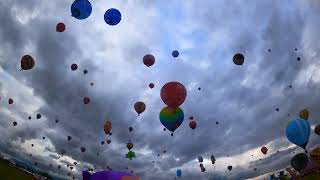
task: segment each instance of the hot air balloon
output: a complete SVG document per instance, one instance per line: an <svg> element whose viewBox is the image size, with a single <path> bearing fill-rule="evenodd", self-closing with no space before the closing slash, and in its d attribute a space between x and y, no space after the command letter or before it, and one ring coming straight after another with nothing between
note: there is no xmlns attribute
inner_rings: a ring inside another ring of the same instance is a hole
<svg viewBox="0 0 320 180"><path fill-rule="evenodd" d="M84 105L85 104L89 104L91 100L90 99L89 97L84 97L83 100Z"/></svg>
<svg viewBox="0 0 320 180"><path fill-rule="evenodd" d="M316 125L314 130L316 134L320 136L320 124Z"/></svg>
<svg viewBox="0 0 320 180"><path fill-rule="evenodd" d="M91 15L92 9L91 3L87 0L76 0L72 3L71 7L71 11L72 17L73 17L80 20L88 18Z"/></svg>
<svg viewBox="0 0 320 180"><path fill-rule="evenodd" d="M268 49L268 52L271 52L271 49Z"/></svg>
<svg viewBox="0 0 320 180"><path fill-rule="evenodd" d="M192 116L190 116L189 119L192 120L195 118Z"/></svg>
<svg viewBox="0 0 320 180"><path fill-rule="evenodd" d="M83 70L83 73L86 74L88 73L88 70L84 69L86 70Z"/></svg>
<svg viewBox="0 0 320 180"><path fill-rule="evenodd" d="M174 108L166 107L162 109L159 115L160 122L169 130L173 133L182 123L184 119L184 115L183 110L179 108ZM173 137L173 134L172 135Z"/></svg>
<svg viewBox="0 0 320 180"><path fill-rule="evenodd" d="M300 153L296 155L291 159L291 165L295 170L299 171L306 168L307 167L309 162L308 157L307 155L303 153Z"/></svg>
<svg viewBox="0 0 320 180"><path fill-rule="evenodd" d="M213 154L211 157L212 164L215 164L216 159L215 158Z"/></svg>
<svg viewBox="0 0 320 180"><path fill-rule="evenodd" d="M65 24L61 22L57 24L56 27L56 31L59 32L64 32L65 30Z"/></svg>
<svg viewBox="0 0 320 180"><path fill-rule="evenodd" d="M42 118L41 117L41 114L37 114L36 117L38 119Z"/></svg>
<svg viewBox="0 0 320 180"><path fill-rule="evenodd" d="M232 166L229 166L227 167L230 172L232 170Z"/></svg>
<svg viewBox="0 0 320 180"><path fill-rule="evenodd" d="M154 84L152 83L150 83L149 86L149 88L153 89L154 88Z"/></svg>
<svg viewBox="0 0 320 180"><path fill-rule="evenodd" d="M85 152L86 150L86 148L84 147L82 147L80 148L81 152Z"/></svg>
<svg viewBox="0 0 320 180"><path fill-rule="evenodd" d="M35 64L34 58L32 56L28 55L24 55L21 59L21 64L20 62L21 68L21 70L29 70L33 68Z"/></svg>
<svg viewBox="0 0 320 180"><path fill-rule="evenodd" d="M106 142L108 143L106 144L110 144L111 142L112 141L108 139Z"/></svg>
<svg viewBox="0 0 320 180"><path fill-rule="evenodd" d="M133 148L134 144L133 146L133 143L129 142L128 144L127 142L127 147L129 151Z"/></svg>
<svg viewBox="0 0 320 180"><path fill-rule="evenodd" d="M132 132L133 131L133 127L129 127L129 132Z"/></svg>
<svg viewBox="0 0 320 180"><path fill-rule="evenodd" d="M97 153L97 157L98 156L101 154Z"/></svg>
<svg viewBox="0 0 320 180"><path fill-rule="evenodd" d="M43 141L45 138L46 137L43 137Z"/></svg>
<svg viewBox="0 0 320 180"><path fill-rule="evenodd" d="M163 102L170 107L175 108L179 107L185 101L187 94L186 88L181 83L177 82L168 82L161 88L161 92L160 95Z"/></svg>
<svg viewBox="0 0 320 180"><path fill-rule="evenodd" d="M91 86L93 86L93 83L91 83Z"/></svg>
<svg viewBox="0 0 320 180"><path fill-rule="evenodd" d="M68 141L69 141L73 138L70 136L67 137Z"/></svg>
<svg viewBox="0 0 320 180"><path fill-rule="evenodd" d="M70 67L72 71L74 71L78 69L78 65L76 64L72 64Z"/></svg>
<svg viewBox="0 0 320 180"><path fill-rule="evenodd" d="M58 165L58 169L61 169L61 167L62 166Z"/></svg>
<svg viewBox="0 0 320 180"><path fill-rule="evenodd" d="M310 134L310 126L308 122L308 121L301 119L296 119L294 120L289 122L286 129L286 135L289 141L296 145L302 147L304 150L308 143Z"/></svg>
<svg viewBox="0 0 320 180"><path fill-rule="evenodd" d="M103 146L105 142L103 141L101 141L101 145Z"/></svg>
<svg viewBox="0 0 320 180"><path fill-rule="evenodd" d="M310 152L310 160L319 166L320 166L320 146L319 146L315 148Z"/></svg>
<svg viewBox="0 0 320 180"><path fill-rule="evenodd" d="M138 113L138 116L145 111L146 107L146 105L142 102L139 101L135 103L134 106L135 111Z"/></svg>
<svg viewBox="0 0 320 180"><path fill-rule="evenodd" d="M31 144L32 147L34 147L34 144Z"/></svg>
<svg viewBox="0 0 320 180"><path fill-rule="evenodd" d="M55 123L58 123L60 121L57 119L56 118Z"/></svg>
<svg viewBox="0 0 320 180"><path fill-rule="evenodd" d="M276 111L279 111L279 108L276 108Z"/></svg>
<svg viewBox="0 0 320 180"><path fill-rule="evenodd" d="M181 177L182 173L182 172L179 168L176 172L176 176L179 177Z"/></svg>
<svg viewBox="0 0 320 180"><path fill-rule="evenodd" d="M308 120L309 114L309 113L308 109L303 109L303 110L299 112L299 116L301 119Z"/></svg>
<svg viewBox="0 0 320 180"><path fill-rule="evenodd" d="M203 157L202 156L198 156L198 160L200 164L201 163L203 162Z"/></svg>
<svg viewBox="0 0 320 180"><path fill-rule="evenodd" d="M104 130L105 134L110 134L111 133L112 125L111 121L106 121L106 123L104 125Z"/></svg>
<svg viewBox="0 0 320 180"><path fill-rule="evenodd" d="M30 121L31 117L31 116L29 116L28 118Z"/></svg>
<svg viewBox="0 0 320 180"><path fill-rule="evenodd" d="M74 162L74 165L77 165L77 162Z"/></svg>
<svg viewBox="0 0 320 180"><path fill-rule="evenodd" d="M119 10L114 8L110 8L112 9L109 9L105 12L104 17L105 22L109 25L113 26L118 24L121 20L121 14Z"/></svg>
<svg viewBox="0 0 320 180"><path fill-rule="evenodd" d="M189 123L189 127L193 130L197 127L197 123L194 121L190 121Z"/></svg>
<svg viewBox="0 0 320 180"><path fill-rule="evenodd" d="M220 124L218 123L220 122L216 121L216 125Z"/></svg>
<svg viewBox="0 0 320 180"><path fill-rule="evenodd" d="M8 101L8 104L13 104L13 99L10 98Z"/></svg>
<svg viewBox="0 0 320 180"><path fill-rule="evenodd" d="M244 61L244 55L239 53L238 53L233 56L233 60L234 64L239 65L243 65Z"/></svg>
<svg viewBox="0 0 320 180"><path fill-rule="evenodd" d="M153 55L149 54L148 54L144 56L143 59L143 63L148 67L152 66L155 62L155 57Z"/></svg>
<svg viewBox="0 0 320 180"><path fill-rule="evenodd" d="M14 121L13 124L13 126L17 126L17 122Z"/></svg>
<svg viewBox="0 0 320 180"><path fill-rule="evenodd" d="M263 154L267 154L268 149L266 147L262 147L261 150L261 151Z"/></svg>
<svg viewBox="0 0 320 180"><path fill-rule="evenodd" d="M297 48L295 48L295 51L297 51Z"/></svg>
<svg viewBox="0 0 320 180"><path fill-rule="evenodd" d="M72 165L70 168L71 172L73 169Z"/></svg>
<svg viewBox="0 0 320 180"><path fill-rule="evenodd" d="M201 89L201 87L198 87L199 92Z"/></svg>
<svg viewBox="0 0 320 180"><path fill-rule="evenodd" d="M180 55L179 54L178 50L174 50L173 52L172 50L172 55L175 59L176 58Z"/></svg>
<svg viewBox="0 0 320 180"><path fill-rule="evenodd" d="M301 58L299 57L297 57L297 61L301 61Z"/></svg>

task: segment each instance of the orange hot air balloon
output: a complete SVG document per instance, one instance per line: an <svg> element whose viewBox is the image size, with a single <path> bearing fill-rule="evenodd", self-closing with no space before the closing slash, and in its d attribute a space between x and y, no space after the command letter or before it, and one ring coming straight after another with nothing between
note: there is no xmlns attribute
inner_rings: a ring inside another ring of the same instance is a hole
<svg viewBox="0 0 320 180"><path fill-rule="evenodd" d="M127 142L127 147L129 151L133 148L134 144L133 146L133 143L129 142L128 144Z"/></svg>
<svg viewBox="0 0 320 180"><path fill-rule="evenodd" d="M268 149L266 147L262 147L261 150L261 151L263 154L267 154Z"/></svg>
<svg viewBox="0 0 320 180"><path fill-rule="evenodd" d="M146 105L142 102L139 101L135 103L134 106L135 111L138 113L138 116L145 111L146 107Z"/></svg>
<svg viewBox="0 0 320 180"><path fill-rule="evenodd" d="M112 125L111 121L107 121L104 126L104 130L105 134L111 134Z"/></svg>

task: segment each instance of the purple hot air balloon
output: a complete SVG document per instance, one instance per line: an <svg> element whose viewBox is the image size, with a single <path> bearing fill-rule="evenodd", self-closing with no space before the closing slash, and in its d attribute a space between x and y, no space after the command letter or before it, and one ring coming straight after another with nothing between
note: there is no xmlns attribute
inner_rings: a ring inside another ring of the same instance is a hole
<svg viewBox="0 0 320 180"><path fill-rule="evenodd" d="M84 171L82 172L83 178L83 180L124 180L122 179L129 180L140 180L140 179L130 174L125 172L107 171L103 171L97 172L93 174L88 173L90 172Z"/></svg>

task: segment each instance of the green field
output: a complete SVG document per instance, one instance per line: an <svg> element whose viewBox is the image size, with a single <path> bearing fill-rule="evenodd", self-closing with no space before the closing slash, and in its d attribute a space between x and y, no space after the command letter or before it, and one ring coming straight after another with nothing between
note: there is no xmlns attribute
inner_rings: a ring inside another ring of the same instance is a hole
<svg viewBox="0 0 320 180"><path fill-rule="evenodd" d="M36 179L32 176L27 174L19 169L15 168L16 167L11 167L8 162L2 159L0 159L0 179L3 180L34 180Z"/></svg>

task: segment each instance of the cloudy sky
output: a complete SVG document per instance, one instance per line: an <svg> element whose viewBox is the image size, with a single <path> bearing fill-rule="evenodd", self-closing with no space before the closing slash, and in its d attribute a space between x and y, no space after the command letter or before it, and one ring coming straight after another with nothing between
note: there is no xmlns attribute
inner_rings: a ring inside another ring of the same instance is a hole
<svg viewBox="0 0 320 180"><path fill-rule="evenodd" d="M202 0L153 0L115 0L91 1L93 8L91 16L83 21L71 17L70 8L72 1L58 0L52 1L26 0L1 0L0 5L0 107L0 151L20 160L39 163L38 168L64 178L68 172L79 178L82 170L91 167L96 167L98 171L110 167L115 170L132 171L145 180L151 179L164 180L173 179L177 169L182 169L183 180L206 179L249 179L289 166L293 151L303 152L287 141L284 133L286 125L290 119L296 118L300 109L307 108L311 111L310 120L312 128L320 119L320 74L318 61L320 57L320 20L320 2L316 0L226 0L222 1ZM178 81L185 85L188 95L185 102L181 107L185 114L185 120L172 138L159 121L159 111L165 106L160 97L160 89L168 81ZM122 14L122 21L116 26L109 26L104 22L103 15L108 8L118 8ZM36 62L35 69L28 71L19 71L21 57L26 54L32 55ZM113 124L112 144L101 146L100 142L106 139L102 126L109 118ZM126 144L131 137L137 157L131 161L125 158L127 151ZM238 52L245 54L245 62L243 66L235 66L232 61L232 56ZM138 117L133 108L135 101L142 101L146 103L146 111ZM142 57L150 52L156 59L155 64L149 68L143 65ZM188 126L188 116L194 116L199 127L193 132ZM65 22L67 31L57 34L55 28L58 22ZM308 148L320 143L319 138L312 133ZM201 172L197 159L199 155L203 156L206 172ZM86 95L92 99L90 105L83 105L82 100ZM179 50L180 56L175 59L170 55L173 49ZM264 156L260 151L261 146L267 146L270 151ZM76 71L70 71L71 63L77 63L80 68ZM78 165L71 171L66 167L76 161ZM216 158L215 168L211 163L210 157L213 153ZM151 81L155 84L154 90L147 87ZM8 105L8 98L14 99L13 105ZM59 158L62 149L66 149L66 154ZM82 146L88 150L84 153L79 152ZM130 136L128 129L131 125L134 129ZM37 112L42 115L42 119L36 119ZM230 173L227 169L228 165L234 166ZM83 75L83 69L88 69L89 74ZM66 136L72 136L72 140L68 142ZM58 165L62 166L61 170L57 170ZM301 57L301 61L296 61L297 57ZM19 124L14 127L14 120Z"/></svg>

